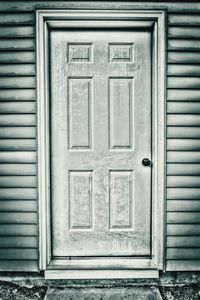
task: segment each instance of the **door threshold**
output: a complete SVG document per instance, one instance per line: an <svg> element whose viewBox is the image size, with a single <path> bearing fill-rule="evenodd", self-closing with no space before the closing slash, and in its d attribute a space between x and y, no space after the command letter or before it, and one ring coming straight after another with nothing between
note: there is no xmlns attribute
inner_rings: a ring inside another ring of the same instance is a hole
<svg viewBox="0 0 200 300"><path fill-rule="evenodd" d="M46 270L45 273L45 279L98 279L129 279L133 278L137 279L150 278L155 279L159 278L159 274L158 270L137 270L139 269L131 270L122 270L124 269L118 270L67 270L61 269L63 270Z"/></svg>
<svg viewBox="0 0 200 300"><path fill-rule="evenodd" d="M154 264L151 259L147 259L125 258L110 258L108 259L104 258L100 259L88 258L82 258L84 259L56 260L52 260L48 266L47 270L45 272L45 278L48 279L107 279L140 278L159 278L159 272Z"/></svg>

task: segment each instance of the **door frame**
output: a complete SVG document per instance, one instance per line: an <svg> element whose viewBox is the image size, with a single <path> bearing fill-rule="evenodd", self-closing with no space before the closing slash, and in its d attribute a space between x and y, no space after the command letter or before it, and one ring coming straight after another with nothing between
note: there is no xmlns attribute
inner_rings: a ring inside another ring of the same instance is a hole
<svg viewBox="0 0 200 300"><path fill-rule="evenodd" d="M37 10L36 15L37 49L37 111L38 163L38 186L39 208L39 264L40 270L45 270L45 277L50 279L53 278L63 279L76 278L154 278L158 277L158 271L164 269L164 255L165 183L165 168L166 118L166 94L166 40L165 11L135 10L92 10ZM59 262L51 260L51 242L50 197L50 155L49 104L49 58L48 53L49 31L51 28L60 27L66 28L71 26L79 28L91 26L101 28L125 27L126 28L143 27L152 28L152 47L153 51L152 60L152 139L152 222L151 226L152 230L151 240L152 246L152 254L150 259L145 258L133 259L118 259L117 261L112 259L102 259L100 263L98 259L90 259L86 261L77 261Z"/></svg>

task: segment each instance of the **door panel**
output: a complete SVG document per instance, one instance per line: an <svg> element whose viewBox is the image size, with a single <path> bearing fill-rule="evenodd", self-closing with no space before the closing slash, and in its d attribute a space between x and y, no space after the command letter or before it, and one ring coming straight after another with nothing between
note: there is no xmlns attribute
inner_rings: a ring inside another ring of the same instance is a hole
<svg viewBox="0 0 200 300"><path fill-rule="evenodd" d="M52 257L87 256L149 256L151 251L151 168L143 166L141 162L144 157L151 158L151 33L143 30L132 31L120 30L63 30L51 30L50 37L50 74L51 84L50 88L51 98L51 204L52 232Z"/></svg>

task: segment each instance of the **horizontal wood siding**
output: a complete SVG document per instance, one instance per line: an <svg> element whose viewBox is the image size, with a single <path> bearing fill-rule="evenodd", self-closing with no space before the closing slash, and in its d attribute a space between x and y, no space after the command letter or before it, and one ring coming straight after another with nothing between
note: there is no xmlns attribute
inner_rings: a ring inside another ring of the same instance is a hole
<svg viewBox="0 0 200 300"><path fill-rule="evenodd" d="M168 15L168 54L167 85L168 89L167 94L167 203L166 207L167 211L166 254L166 267L168 271L196 270L200 270L200 139L200 39L200 14L179 14L173 13Z"/></svg>
<svg viewBox="0 0 200 300"><path fill-rule="evenodd" d="M0 270L5 271L38 271L38 214L37 191L36 149L36 115L35 78L35 17L33 12L19 13L0 13Z"/></svg>
<svg viewBox="0 0 200 300"><path fill-rule="evenodd" d="M69 9L80 8L81 1L18 1L18 3L11 1L1 1L0 7L0 146L0 270L7 271L38 271L38 220L36 150L36 105L35 74L35 9ZM167 198L166 243L166 268L171 271L180 270L200 270L200 187L198 183L200 179L200 78L200 3L179 2L125 2L121 4L127 9L165 9L169 10L168 21L168 34L167 103ZM85 10L94 7L98 9L105 9L105 4L98 1L94 3L88 1L84 3ZM116 1L106 1L107 8L112 9L120 8L120 4Z"/></svg>

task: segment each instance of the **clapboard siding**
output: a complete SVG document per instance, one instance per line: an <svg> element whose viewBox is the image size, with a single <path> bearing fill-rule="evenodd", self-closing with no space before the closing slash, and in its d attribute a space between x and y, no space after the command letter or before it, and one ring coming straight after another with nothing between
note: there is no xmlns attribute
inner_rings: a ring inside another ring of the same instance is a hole
<svg viewBox="0 0 200 300"><path fill-rule="evenodd" d="M9 102L7 101L3 102L4 101L0 102L0 113L3 114L3 113L8 114L13 114L11 113L17 114L17 113L22 115L22 114L26 113L27 114L31 114L36 113L36 103L34 102L14 102ZM2 114L1 117L3 117ZM12 115L11 116L12 118Z"/></svg>
<svg viewBox="0 0 200 300"><path fill-rule="evenodd" d="M11 187L9 188L18 187L36 187L36 180L37 182L36 176L0 176L0 186L3 187Z"/></svg>
<svg viewBox="0 0 200 300"><path fill-rule="evenodd" d="M198 39L181 39L169 38L168 43L168 50L179 51L179 50L188 51L199 51L200 44L200 40Z"/></svg>
<svg viewBox="0 0 200 300"><path fill-rule="evenodd" d="M10 77L3 76L5 77L0 77L0 89L2 88L4 89L11 88L21 88L19 89L26 88L35 88L35 77L23 76L18 77L14 76L15 77L8 76Z"/></svg>
<svg viewBox="0 0 200 300"><path fill-rule="evenodd" d="M191 64L191 63L195 64L199 64L200 62L200 53L196 51L168 51L168 63L173 63L177 64L178 63L187 64Z"/></svg>
<svg viewBox="0 0 200 300"><path fill-rule="evenodd" d="M191 110L190 112L188 110L188 114L184 114L187 113L186 108L187 107L188 107L188 109L192 110L192 108L188 105L189 106L184 107L183 105L177 106L179 105L171 105L173 106L168 105L168 109L170 112L171 113L167 115L167 121L169 126L200 126L200 120L199 115L196 110L195 113L196 114L191 114ZM185 111L186 112L182 114L180 112L181 109Z"/></svg>
<svg viewBox="0 0 200 300"><path fill-rule="evenodd" d="M179 25L192 26L199 25L200 27L200 22L199 15L197 14L180 14L170 13L168 17L168 22L169 26L175 26Z"/></svg>
<svg viewBox="0 0 200 300"><path fill-rule="evenodd" d="M176 211L183 212L181 211L187 212L196 211L200 211L200 201L198 200L186 200L182 201L178 200L168 200L167 205L167 211L176 212Z"/></svg>
<svg viewBox="0 0 200 300"><path fill-rule="evenodd" d="M36 133L36 96L35 87L36 83L35 60L35 9L64 9L80 8L80 3L76 1L31 1L17 2L7 1L0 3L0 131L0 215L2 219L0 226L0 270L13 271L38 271L37 183L36 150L37 146ZM163 3L155 2L144 3L128 2L124 4L126 9L153 9L166 8L169 12L168 16L167 65L167 159L167 196L166 257L167 261L166 266L168 271L183 270L200 270L200 188L198 184L200 176L200 115L200 27L200 3L168 2ZM94 4L90 2L85 2L85 8L89 9L92 5L97 9L105 9L105 4L98 1ZM119 8L119 4L115 1L110 1L105 3L109 9Z"/></svg>
<svg viewBox="0 0 200 300"><path fill-rule="evenodd" d="M11 211L7 212L3 211L4 212L0 212L0 224L21 224L19 223L26 224L37 224L37 213L35 212L15 212Z"/></svg>
<svg viewBox="0 0 200 300"><path fill-rule="evenodd" d="M36 93L35 89L1 89L0 92L0 101L31 101L36 100Z"/></svg>
<svg viewBox="0 0 200 300"><path fill-rule="evenodd" d="M12 38L15 37L34 37L35 35L35 29L34 25L29 25L21 24L15 23L15 24L7 26L7 24L3 25L0 25L0 37Z"/></svg>
<svg viewBox="0 0 200 300"><path fill-rule="evenodd" d="M35 52L33 51L20 51L14 50L16 51L0 51L0 63L6 63L10 64L15 63L22 63L20 64L27 63L34 63L35 61Z"/></svg>
<svg viewBox="0 0 200 300"><path fill-rule="evenodd" d="M0 144L0 150L15 151L22 151L26 150L35 151L36 149L36 140L34 139L18 139L14 138L16 139L1 139Z"/></svg>
<svg viewBox="0 0 200 300"><path fill-rule="evenodd" d="M188 176L169 176L168 174L167 183L167 187L199 187L200 183L200 176L194 176L196 177Z"/></svg>
<svg viewBox="0 0 200 300"><path fill-rule="evenodd" d="M35 42L34 38L28 38L24 40L24 38L13 38L7 39L5 38L1 38L0 41L0 51L12 51L31 50L35 50Z"/></svg>
<svg viewBox="0 0 200 300"><path fill-rule="evenodd" d="M16 25L23 24L21 25L28 24L34 24L35 20L35 17L33 13L22 13L19 12L15 13L5 13L0 15L0 25L13 25L13 27L16 23Z"/></svg>
<svg viewBox="0 0 200 300"><path fill-rule="evenodd" d="M167 98L167 203L166 207L167 213L166 265L168 271L177 270L200 270L200 139L200 78L200 14L175 14L173 13L168 15L168 39Z"/></svg>
<svg viewBox="0 0 200 300"><path fill-rule="evenodd" d="M196 151L200 151L200 140L198 139L168 139L167 142L167 150L172 150L176 151L181 150ZM168 122L172 123L168 120ZM176 126L176 123L175 124Z"/></svg>
<svg viewBox="0 0 200 300"><path fill-rule="evenodd" d="M168 37L171 38L180 38L178 37L185 38L200 38L199 26L187 26L186 24L182 26L175 26L177 25L169 26L168 31Z"/></svg>
<svg viewBox="0 0 200 300"><path fill-rule="evenodd" d="M167 156L167 160L168 162L181 163L200 163L200 152L198 151L179 151L168 151Z"/></svg>
<svg viewBox="0 0 200 300"><path fill-rule="evenodd" d="M200 76L200 65L184 64L168 64L168 76ZM200 48L200 44L199 42L199 46Z"/></svg>
<svg viewBox="0 0 200 300"><path fill-rule="evenodd" d="M35 75L35 65L33 64L1 64L0 67L0 76L31 76Z"/></svg>
<svg viewBox="0 0 200 300"><path fill-rule="evenodd" d="M200 247L200 237L196 236L180 236L176 237L174 236L170 236L168 237L167 246L170 248L180 248L178 247L188 248L195 247L193 248Z"/></svg>
<svg viewBox="0 0 200 300"><path fill-rule="evenodd" d="M168 125L167 132L167 138L182 138L186 139L187 138L200 138L200 131L198 127L191 127L181 126L183 127L176 126L176 127Z"/></svg>
<svg viewBox="0 0 200 300"><path fill-rule="evenodd" d="M15 175L21 176L21 175L25 176L34 175L36 176L37 175L37 171L36 164L34 163L17 163L13 164L9 163L1 163L0 166L0 176L4 176L8 175L17 176Z"/></svg>
<svg viewBox="0 0 200 300"><path fill-rule="evenodd" d="M36 94L35 89L36 85L35 70L35 15L33 12L21 13L10 13L0 13L0 270L12 271L38 271L38 218L37 185L36 152L37 145L36 138Z"/></svg>
<svg viewBox="0 0 200 300"><path fill-rule="evenodd" d="M31 114L27 115L25 114L21 114L15 115L17 114L11 115L6 114L4 115L0 115L0 126L35 126L36 124L36 118L35 114Z"/></svg>
<svg viewBox="0 0 200 300"><path fill-rule="evenodd" d="M4 237L0 236L0 243L2 247L6 248L10 247L11 248L37 248L37 237L31 236L23 237L25 236L18 237L14 236Z"/></svg>
<svg viewBox="0 0 200 300"><path fill-rule="evenodd" d="M200 175L200 164L194 164L189 163L185 164L177 163L167 163L167 175L192 175L190 176Z"/></svg>
<svg viewBox="0 0 200 300"><path fill-rule="evenodd" d="M11 200L1 200L0 203L0 211L7 211L18 212L16 211L23 212L23 211L25 212L29 211L33 212L37 212L37 201L35 200L17 200L19 201Z"/></svg>
<svg viewBox="0 0 200 300"><path fill-rule="evenodd" d="M194 101L200 101L200 90L194 90L190 89L188 90L183 87L182 89L167 89L167 100L170 101L183 101L187 102Z"/></svg>
<svg viewBox="0 0 200 300"><path fill-rule="evenodd" d="M24 237L29 236L27 237L32 236L37 237L38 231L38 226L34 224L1 224L0 227L0 236L5 236L3 237L10 236L14 236L19 237L23 236Z"/></svg>

